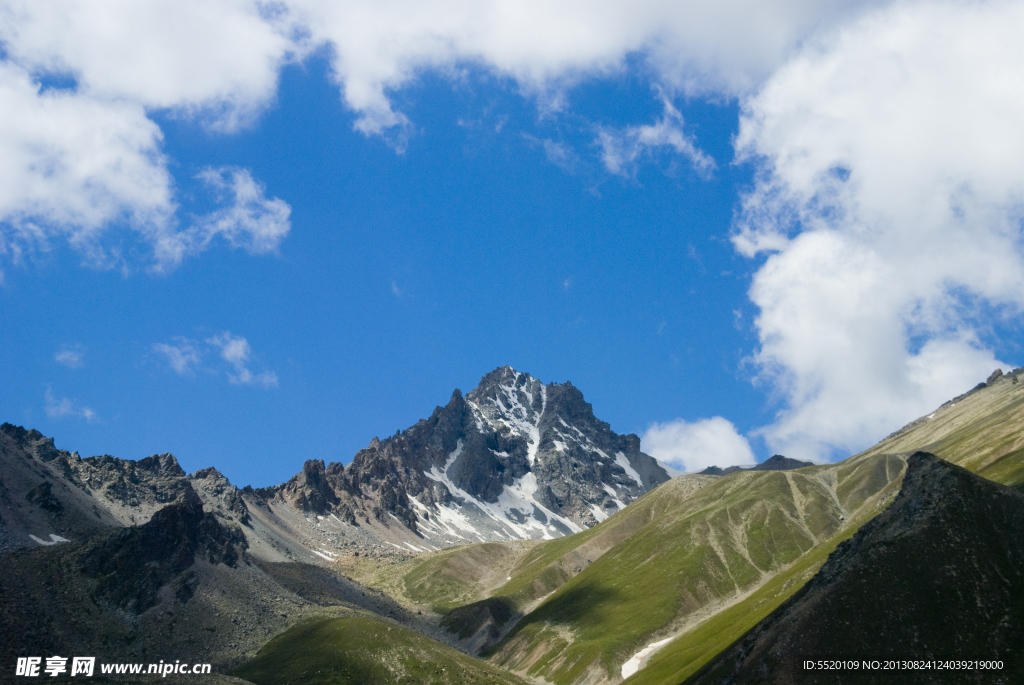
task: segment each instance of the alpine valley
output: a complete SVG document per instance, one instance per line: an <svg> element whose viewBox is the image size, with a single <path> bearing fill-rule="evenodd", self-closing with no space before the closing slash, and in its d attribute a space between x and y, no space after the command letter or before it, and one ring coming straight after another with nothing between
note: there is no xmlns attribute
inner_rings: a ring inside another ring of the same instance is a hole
<svg viewBox="0 0 1024 685"><path fill-rule="evenodd" d="M13 683L18 658L93 654L100 663L196 661L214 664L212 676L94 675L95 682L311 683L555 683L568 685L634 683L1024 683L1024 382L1001 372L864 451L836 464L808 464L777 455L755 469L715 469L683 475L641 452L638 437L613 433L572 384L546 384L506 366L487 374L472 392L455 392L427 418L357 452L348 464L312 459L289 481L271 488L236 488L213 467L187 475L170 453L132 460L67 452L34 430L3 423L0 438L0 680ZM941 665L898 673L871 668L819 671L804 664L831 658L855 662L917 660ZM1000 668L943 668L941 664L992 662Z"/></svg>

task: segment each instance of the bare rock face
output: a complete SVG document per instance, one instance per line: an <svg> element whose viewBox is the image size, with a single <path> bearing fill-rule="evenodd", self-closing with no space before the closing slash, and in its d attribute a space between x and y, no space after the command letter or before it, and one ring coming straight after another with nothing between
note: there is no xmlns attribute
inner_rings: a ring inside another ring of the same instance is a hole
<svg viewBox="0 0 1024 685"><path fill-rule="evenodd" d="M330 510L332 506L338 504L339 500L328 480L324 462L320 460L307 460L304 464L302 471L282 486L280 490L283 496L295 506L305 511L322 514Z"/></svg>
<svg viewBox="0 0 1024 685"><path fill-rule="evenodd" d="M556 537L581 530L603 520L670 476L653 459L640 451L638 436L614 434L608 424L597 419L580 391L569 383L548 385L506 366L485 375L477 388L464 396L456 389L445 407L437 407L431 416L385 440L373 439L368 447L358 452L349 467L330 463L324 470L345 516L395 523L438 544L517 538ZM294 487L291 480L280 496L288 498ZM328 501L328 492L315 501Z"/></svg>
<svg viewBox="0 0 1024 685"><path fill-rule="evenodd" d="M919 452L910 457L902 489L892 505L837 548L807 585L699 672L687 683L893 683L893 672L806 670L801 665L805 659L892 659L933 660L966 659L1003 660L1005 668L995 671L902 670L895 679L902 683L1024 683L1024 662L1019 653L1024 640L1024 494L974 475L931 454Z"/></svg>

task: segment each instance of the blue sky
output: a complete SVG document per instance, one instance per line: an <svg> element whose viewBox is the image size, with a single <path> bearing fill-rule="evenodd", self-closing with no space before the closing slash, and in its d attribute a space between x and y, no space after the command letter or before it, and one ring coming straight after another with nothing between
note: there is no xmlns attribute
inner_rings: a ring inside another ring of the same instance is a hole
<svg viewBox="0 0 1024 685"><path fill-rule="evenodd" d="M615 431L642 434L645 450L686 469L762 460L774 452L822 460L847 456L1023 356L1014 333L1023 303L1021 233L1023 94L1005 85L1023 56L1013 37L1022 12L1008 3L777 4L768 21L741 2L721 13L652 3L628 14L616 3L521 6L445 2L426 12L400 2L336 7L311 1L268 6L240 1L89 8L64 22L39 4L10 3L0 17L0 115L0 263L2 419L53 435L61 448L133 458L170 450L188 471L214 464L238 485L268 486L292 476L309 457L346 462L373 438L405 428L504 363L549 382L572 380ZM980 34L1001 49L978 50Z"/></svg>

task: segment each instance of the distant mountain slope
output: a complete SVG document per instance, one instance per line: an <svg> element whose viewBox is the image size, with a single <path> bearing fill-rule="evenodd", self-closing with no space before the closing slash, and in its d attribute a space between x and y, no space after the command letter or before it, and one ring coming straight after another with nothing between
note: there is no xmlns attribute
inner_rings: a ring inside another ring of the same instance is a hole
<svg viewBox="0 0 1024 685"><path fill-rule="evenodd" d="M1024 382L1017 382L1024 369L1014 369L1006 375L998 370L992 374L987 382L981 383L970 391L941 405L933 412L910 423L864 452L863 456L886 453L911 453L915 451L927 451L989 479L1024 491Z"/></svg>
<svg viewBox="0 0 1024 685"><path fill-rule="evenodd" d="M788 570L805 554L834 544L876 514L894 493L904 468L901 459L883 456L856 464L812 467L796 471L741 472L717 480L680 501L672 495L677 478L651 493L618 516L629 519L649 510L646 522L564 584L521 619L496 647L491 660L513 671L555 683L615 683L636 669L622 668L650 643L683 641L710 616L722 613ZM601 525L614 525L615 518Z"/></svg>
<svg viewBox="0 0 1024 685"><path fill-rule="evenodd" d="M813 465L813 462L797 460L776 454L763 462L752 467L747 468L738 466L731 466L724 469L713 465L708 467L699 473L702 475L725 476L740 470L758 471L791 470Z"/></svg>
<svg viewBox="0 0 1024 685"><path fill-rule="evenodd" d="M342 576L325 558L275 527L261 509L251 516L240 492L212 468L186 475L172 455L158 455L135 462L106 456L85 459L54 447L53 441L35 432L6 424L0 426L0 615L0 681L4 682L18 655L89 654L106 661L138 661L184 655L222 667L253 653L270 637L305 617L366 611L406 623L429 634L445 635L385 596Z"/></svg>
<svg viewBox="0 0 1024 685"><path fill-rule="evenodd" d="M877 457L852 465L816 466L796 472L743 472L724 478L688 474L667 482L606 521L582 533L550 541L470 545L425 555L380 572L372 581L405 601L446 613L441 624L459 635L468 648L480 650L504 636L490 660L523 675L556 683L613 683L622 680L622 667L648 644L681 635L692 635L712 617L725 615L760 591L763 600L749 623L729 621L718 641L700 639L712 649L704 658L712 657L808 579L836 543L874 515L896 492L904 463L897 457ZM821 556L806 567L799 560Z"/></svg>
<svg viewBox="0 0 1024 685"><path fill-rule="evenodd" d="M997 671L954 672L931 670L898 673L901 683L1024 683L1024 529L1024 494L983 479L925 452L910 456L902 490L891 506L836 549L816 575L794 596L686 683L703 685L741 683L894 683L894 673L857 671L825 673L805 670L799 666L804 659L979 659L1003 661L1004 668Z"/></svg>

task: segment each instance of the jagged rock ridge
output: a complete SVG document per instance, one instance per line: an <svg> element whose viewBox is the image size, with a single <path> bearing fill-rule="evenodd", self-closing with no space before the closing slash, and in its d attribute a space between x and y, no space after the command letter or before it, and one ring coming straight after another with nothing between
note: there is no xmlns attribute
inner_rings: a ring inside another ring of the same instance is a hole
<svg viewBox="0 0 1024 685"><path fill-rule="evenodd" d="M641 452L637 435L616 435L605 422L598 420L580 391L570 383L544 385L535 378L506 366L485 375L477 388L464 396L456 389L446 407L437 407L429 417L385 440L374 439L346 466L308 460L300 474L280 487L252 492L268 501L280 498L303 510L358 525L374 522L401 526L425 541L428 548L470 541L556 537L576 532L603 520L670 476L654 459Z"/></svg>

